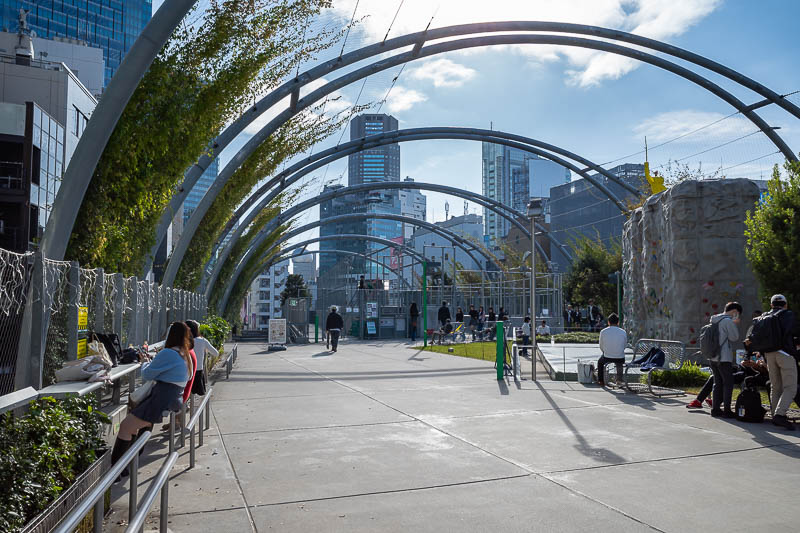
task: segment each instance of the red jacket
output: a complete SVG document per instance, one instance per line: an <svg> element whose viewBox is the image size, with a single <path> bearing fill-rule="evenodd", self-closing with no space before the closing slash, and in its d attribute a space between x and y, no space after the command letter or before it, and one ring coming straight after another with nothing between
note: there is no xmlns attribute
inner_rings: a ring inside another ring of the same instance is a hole
<svg viewBox="0 0 800 533"><path fill-rule="evenodd" d="M183 393L183 402L185 403L188 399L191 393L193 382L195 375L197 367L197 360L196 355L193 349L191 349L190 354L192 361L192 371Z"/></svg>

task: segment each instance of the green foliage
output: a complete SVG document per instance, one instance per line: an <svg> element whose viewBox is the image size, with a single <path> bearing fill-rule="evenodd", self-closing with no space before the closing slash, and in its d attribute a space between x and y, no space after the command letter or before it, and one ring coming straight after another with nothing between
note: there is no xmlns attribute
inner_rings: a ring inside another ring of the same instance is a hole
<svg viewBox="0 0 800 533"><path fill-rule="evenodd" d="M782 179L777 164L774 170L772 179L768 181L768 191L764 201L755 207L754 211L747 214L745 235L747 239L746 255L760 284L763 296L767 298L772 294L780 293L786 296L790 306L797 306L800 299L800 218L800 162L787 162L784 167L787 172L786 179ZM764 308L770 307L766 303Z"/></svg>
<svg viewBox="0 0 800 533"><path fill-rule="evenodd" d="M599 343L599 333L592 332L575 331L577 332L570 332L552 335L556 343L575 343L579 344L583 343L588 344L595 344ZM546 344L550 342L551 336L537 335L537 342Z"/></svg>
<svg viewBox="0 0 800 533"><path fill-rule="evenodd" d="M688 361L677 371L667 371L669 372L655 370L651 372L652 374L651 381L653 385L665 387L691 387L704 385L710 374L702 371L699 364ZM646 376L642 376L642 380L646 380Z"/></svg>
<svg viewBox="0 0 800 533"><path fill-rule="evenodd" d="M165 48L152 64L132 96L103 153L81 207L66 256L83 264L129 275L141 274L145 253L153 244L155 227L174 190L182 180L185 170L210 148L208 144L229 123L247 109L258 96L273 88L294 72L294 67L336 42L336 33L308 31L308 21L330 4L329 0L227 0L203 5L203 12L194 11L174 34ZM307 137L302 119L287 126L277 138ZM292 153L294 145L270 158L273 162ZM324 123L328 120L320 117L317 122ZM242 186L235 180L233 187Z"/></svg>
<svg viewBox="0 0 800 533"><path fill-rule="evenodd" d="M47 507L64 490L97 459L105 444L100 437L101 423L108 423L108 417L96 408L94 396L69 398L62 401L46 398L31 403L30 410L25 416L16 417L9 413L0 418L0 531L16 531Z"/></svg>
<svg viewBox="0 0 800 533"><path fill-rule="evenodd" d="M621 246L616 241L608 248L598 240L581 237L572 244L573 258L571 268L564 281L563 286L566 301L579 306L587 305L590 299L594 300L606 316L617 308L617 292L616 283L609 283L609 275L622 270L622 259Z"/></svg>
<svg viewBox="0 0 800 533"><path fill-rule="evenodd" d="M280 294L281 300L281 305L285 304L286 299L292 297L306 297L311 295L301 274L290 274L287 278L285 288Z"/></svg>
<svg viewBox="0 0 800 533"><path fill-rule="evenodd" d="M224 343L231 331L231 326L224 318L214 315L209 315L200 326L200 333L205 338L218 350L222 350Z"/></svg>

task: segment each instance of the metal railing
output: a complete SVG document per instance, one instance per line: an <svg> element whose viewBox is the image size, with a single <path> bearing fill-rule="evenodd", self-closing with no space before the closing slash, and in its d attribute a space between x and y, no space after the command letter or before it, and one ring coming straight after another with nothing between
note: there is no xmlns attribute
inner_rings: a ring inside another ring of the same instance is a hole
<svg viewBox="0 0 800 533"><path fill-rule="evenodd" d="M225 362L226 372L226 380L228 379L234 365L238 356L238 344L235 344L233 348L227 358Z"/></svg>
<svg viewBox="0 0 800 533"><path fill-rule="evenodd" d="M126 452L101 479L97 484L83 499L64 519L52 532L57 533L71 533L88 513L94 509L94 521L93 532L98 533L103 532L104 498L105 493L126 468L128 468L130 488L129 493L129 522L133 519L136 508L138 477L139 452L145 445L151 436L151 432L147 431L140 435Z"/></svg>

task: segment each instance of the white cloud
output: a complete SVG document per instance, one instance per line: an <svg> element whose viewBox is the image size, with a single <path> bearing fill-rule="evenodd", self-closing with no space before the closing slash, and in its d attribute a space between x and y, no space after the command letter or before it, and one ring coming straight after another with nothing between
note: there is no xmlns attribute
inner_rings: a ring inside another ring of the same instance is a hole
<svg viewBox="0 0 800 533"><path fill-rule="evenodd" d="M459 87L476 76L477 72L473 69L452 61L445 58L441 58L425 62L419 67L412 69L408 74L412 79L421 80L428 80L433 82L434 87Z"/></svg>
<svg viewBox="0 0 800 533"><path fill-rule="evenodd" d="M686 142L696 143L701 140L708 139L718 140L737 137L755 129L750 121L738 115L727 117L721 113L709 112L688 109L661 113L646 120L634 128L636 138L642 139L646 135L649 143L657 143L676 138L702 128L703 129L685 137ZM684 140L680 138L677 142Z"/></svg>
<svg viewBox="0 0 800 533"><path fill-rule="evenodd" d="M389 94L386 102L388 110L393 113L405 111L409 110L416 104L427 100L427 96L424 94L412 89L408 89L400 85L396 85Z"/></svg>
<svg viewBox="0 0 800 533"><path fill-rule="evenodd" d="M721 0L496 0L491 2L455 0L443 0L433 3L428 0L405 0L388 37L392 37L423 30L433 15L432 28L468 23L517 20L559 21L608 27L660 40L666 40L681 35L710 14L720 5ZM519 45L511 48L538 63L564 60L568 83L586 87L596 85L607 79L617 79L638 67L639 63L629 58L580 48L543 45ZM355 18L368 17L359 24L366 44L383 40L399 4L385 0L360 0ZM349 21L357 0L336 0L333 10L342 21ZM469 53L481 53L477 48Z"/></svg>

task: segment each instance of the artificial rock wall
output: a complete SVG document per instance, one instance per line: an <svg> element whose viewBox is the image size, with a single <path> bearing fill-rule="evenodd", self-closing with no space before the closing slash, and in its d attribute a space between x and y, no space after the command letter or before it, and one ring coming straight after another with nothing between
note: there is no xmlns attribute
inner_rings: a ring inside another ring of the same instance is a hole
<svg viewBox="0 0 800 533"><path fill-rule="evenodd" d="M747 210L752 210L760 194L758 187L747 179L684 181L663 192L648 199L643 206L635 210L624 225L623 238L624 326L632 339L653 338L684 341L689 351L694 347L699 348L697 338L699 330L711 315L721 312L728 301L739 301L744 307L741 328L742 336L750 322L749 317L754 309L759 308L758 285L745 256L744 222Z"/></svg>

